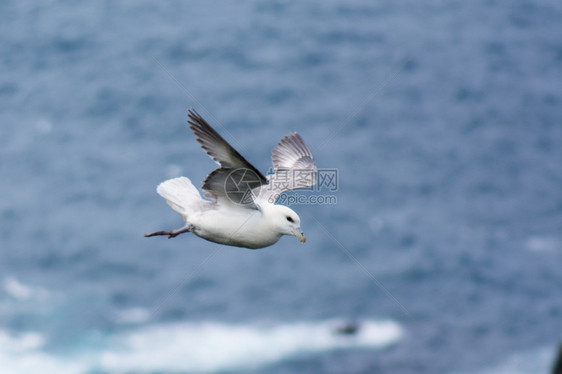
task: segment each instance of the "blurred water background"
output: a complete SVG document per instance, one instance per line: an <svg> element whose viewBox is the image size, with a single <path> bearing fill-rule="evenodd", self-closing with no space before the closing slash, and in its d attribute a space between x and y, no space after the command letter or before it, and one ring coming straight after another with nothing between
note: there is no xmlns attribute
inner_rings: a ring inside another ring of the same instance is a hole
<svg viewBox="0 0 562 374"><path fill-rule="evenodd" d="M0 2L0 323L0 365L2 373L334 373L547 373L562 331L562 4L558 1L337 1L307 2L267 1L227 2L75 1L5 1ZM186 234L175 239L143 238L144 232L180 227L181 220L154 191L158 182L185 174L197 183L214 167L186 126L187 108L194 107L222 132L229 131L241 152L264 172L270 167L270 151L282 136L297 130L312 148L319 167L338 169L337 204L292 206L302 218L307 244L286 236L275 246L257 251L219 246ZM357 335L335 336L333 327L350 320L360 322ZM347 249L407 311L384 292L346 253Z"/></svg>

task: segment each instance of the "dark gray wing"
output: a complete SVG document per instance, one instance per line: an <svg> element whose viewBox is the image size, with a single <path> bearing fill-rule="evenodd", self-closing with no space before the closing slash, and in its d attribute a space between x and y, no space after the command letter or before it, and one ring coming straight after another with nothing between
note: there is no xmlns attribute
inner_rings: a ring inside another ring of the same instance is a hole
<svg viewBox="0 0 562 374"><path fill-rule="evenodd" d="M220 167L209 174L204 181L202 189L205 191L205 195L223 201L245 206L250 208L254 208L252 190L262 185L267 184L267 179L250 163L225 140L194 110L188 110L188 122L198 141L206 152Z"/></svg>
<svg viewBox="0 0 562 374"><path fill-rule="evenodd" d="M258 189L254 194L259 194L259 199L265 199L272 203L276 200L282 192L295 189L311 188L316 184L317 178L317 167L310 150L298 133L292 133L282 139L272 152L272 161L274 169L274 174L268 176L268 180L269 184Z"/></svg>

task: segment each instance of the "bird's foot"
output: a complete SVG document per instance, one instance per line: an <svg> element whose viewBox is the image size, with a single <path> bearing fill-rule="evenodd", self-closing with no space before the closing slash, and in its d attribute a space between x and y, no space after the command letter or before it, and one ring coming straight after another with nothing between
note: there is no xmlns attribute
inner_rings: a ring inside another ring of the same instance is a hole
<svg viewBox="0 0 562 374"><path fill-rule="evenodd" d="M173 230L167 230L154 232L152 233L144 234L144 237L148 237L157 236L167 235L168 239L173 238L183 233L190 232L194 226L190 225L188 226Z"/></svg>

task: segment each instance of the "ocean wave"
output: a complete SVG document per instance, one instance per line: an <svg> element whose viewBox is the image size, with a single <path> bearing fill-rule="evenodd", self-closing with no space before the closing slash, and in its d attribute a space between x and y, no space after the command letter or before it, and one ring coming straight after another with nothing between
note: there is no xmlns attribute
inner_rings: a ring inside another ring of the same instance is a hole
<svg viewBox="0 0 562 374"><path fill-rule="evenodd" d="M341 329L343 321L339 320L313 322L245 324L229 324L214 322L161 324L140 327L105 337L102 344L94 347L86 345L74 347L74 354L68 357L49 354L45 348L48 342L43 335L32 333L15 336L0 331L0 367L6 372L14 374L38 372L46 374L76 374L98 372L123 373L152 373L183 372L206 373L228 370L244 370L253 369L294 357L339 349L380 349L398 342L404 334L401 326L394 321L362 321L353 325L353 329Z"/></svg>
<svg viewBox="0 0 562 374"><path fill-rule="evenodd" d="M3 282L3 289L6 294L12 298L17 300L24 301L34 299L44 300L51 296L50 292L44 289L37 287L32 287L28 285L22 283L16 279L11 277L6 277Z"/></svg>
<svg viewBox="0 0 562 374"><path fill-rule="evenodd" d="M117 338L113 344L120 349L103 352L100 359L102 369L114 372L134 372L173 371L208 372L237 369L251 369L279 361L296 355L309 354L329 350L351 348L382 348L399 341L403 334L402 328L396 323L391 321L363 321L355 334L337 334L336 329L340 321L332 321L253 325L230 325L214 322L173 324L152 326L131 332Z"/></svg>
<svg viewBox="0 0 562 374"><path fill-rule="evenodd" d="M27 333L16 335L12 335L0 330L0 365L3 373L19 374L30 373L61 374L73 374L86 373L87 367L80 363L76 363L57 357L50 355L42 350L46 340L43 335L36 333Z"/></svg>

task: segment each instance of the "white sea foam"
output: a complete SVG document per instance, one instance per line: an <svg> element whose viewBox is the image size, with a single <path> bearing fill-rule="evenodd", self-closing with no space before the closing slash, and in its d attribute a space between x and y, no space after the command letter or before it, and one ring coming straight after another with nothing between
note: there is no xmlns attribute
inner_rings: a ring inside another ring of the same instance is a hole
<svg viewBox="0 0 562 374"><path fill-rule="evenodd" d="M34 333L28 333L14 336L0 330L0 368L3 373L18 374L38 373L53 374L76 374L85 372L86 368L83 364L70 362L50 355L41 350L45 341L42 335Z"/></svg>
<svg viewBox="0 0 562 374"><path fill-rule="evenodd" d="M356 334L347 336L334 333L337 321L318 322L271 325L228 325L212 322L207 322L198 324L188 323L152 326L126 334L117 338L114 345L121 348L101 353L99 364L103 370L119 373L131 372L172 371L207 372L237 369L251 369L282 360L292 356L345 348L382 348L397 342L403 334L401 327L392 321L364 321Z"/></svg>
<svg viewBox="0 0 562 374"><path fill-rule="evenodd" d="M41 288L35 287L35 288L24 284L12 277L4 278L3 284L3 288L6 293L13 298L22 301L32 299L43 299L49 297L49 292Z"/></svg>
<svg viewBox="0 0 562 374"><path fill-rule="evenodd" d="M45 350L47 339L40 334L29 333L16 336L0 331L0 372L15 374L32 373L55 374L79 374L93 372L127 373L182 372L209 373L228 370L248 370L283 360L298 355L308 355L328 350L358 348L380 349L399 341L403 334L402 328L393 321L361 321L357 333L348 335L338 335L334 330L342 321L324 321L277 324L226 324L215 322L166 324L141 327L103 339L103 348L87 346L75 347L79 353L71 357L67 357L50 354Z"/></svg>

